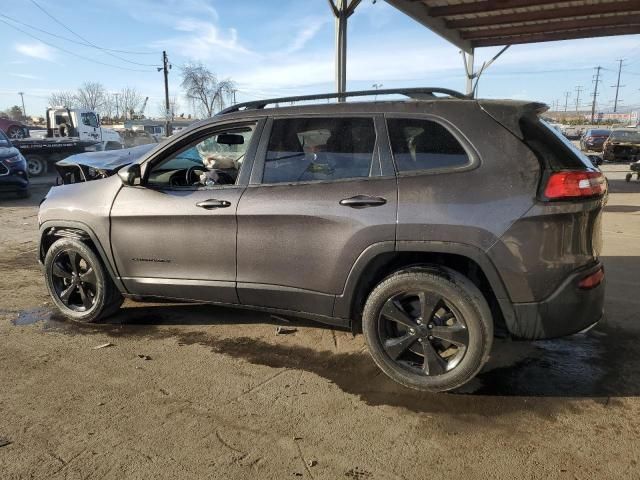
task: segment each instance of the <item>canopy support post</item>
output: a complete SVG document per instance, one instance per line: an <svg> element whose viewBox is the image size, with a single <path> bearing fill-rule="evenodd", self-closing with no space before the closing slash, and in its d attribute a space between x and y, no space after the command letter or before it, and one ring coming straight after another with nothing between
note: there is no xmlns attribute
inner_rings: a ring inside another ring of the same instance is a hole
<svg viewBox="0 0 640 480"><path fill-rule="evenodd" d="M328 0L331 9L335 18L335 75L336 93L346 93L346 88L347 45L347 29L348 19L354 12L361 0ZM338 97L339 102L345 102L345 97Z"/></svg>

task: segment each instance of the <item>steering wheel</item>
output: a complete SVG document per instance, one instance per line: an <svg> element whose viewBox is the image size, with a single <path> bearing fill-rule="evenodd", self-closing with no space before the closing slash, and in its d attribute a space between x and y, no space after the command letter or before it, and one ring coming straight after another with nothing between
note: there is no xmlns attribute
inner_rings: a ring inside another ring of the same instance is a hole
<svg viewBox="0 0 640 480"><path fill-rule="evenodd" d="M193 185L197 183L199 183L199 177L196 181L192 181L193 176L196 171L206 172L208 170L203 166L197 165L195 166L189 167L186 171L185 178L187 186L188 185Z"/></svg>

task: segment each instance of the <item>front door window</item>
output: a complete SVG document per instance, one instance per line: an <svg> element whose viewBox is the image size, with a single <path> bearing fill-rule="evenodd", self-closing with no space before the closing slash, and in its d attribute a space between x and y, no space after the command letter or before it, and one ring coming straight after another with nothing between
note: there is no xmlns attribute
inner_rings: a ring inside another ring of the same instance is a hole
<svg viewBox="0 0 640 480"><path fill-rule="evenodd" d="M244 158L256 126L254 122L240 126L234 126L224 130L220 130L202 137L174 153L152 167L147 181L148 185L163 188L186 188L193 189L208 188L225 185L235 185L244 162Z"/></svg>

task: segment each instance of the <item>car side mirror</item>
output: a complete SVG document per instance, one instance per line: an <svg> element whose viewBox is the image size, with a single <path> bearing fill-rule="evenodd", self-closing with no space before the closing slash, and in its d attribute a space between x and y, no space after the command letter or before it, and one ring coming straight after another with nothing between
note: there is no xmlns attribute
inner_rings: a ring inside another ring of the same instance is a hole
<svg viewBox="0 0 640 480"><path fill-rule="evenodd" d="M141 171L140 164L134 163L120 169L117 173L121 180L124 185L130 186L134 186L141 178Z"/></svg>

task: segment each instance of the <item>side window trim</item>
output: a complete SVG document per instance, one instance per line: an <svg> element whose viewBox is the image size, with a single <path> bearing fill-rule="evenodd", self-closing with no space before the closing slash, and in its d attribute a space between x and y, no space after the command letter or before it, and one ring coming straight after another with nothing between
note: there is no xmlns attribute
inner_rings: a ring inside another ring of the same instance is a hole
<svg viewBox="0 0 640 480"><path fill-rule="evenodd" d="M453 173L469 171L478 168L481 164L481 157L475 148L466 136L452 123L446 119L437 115L421 113L390 113L385 115L384 113L387 137L387 143L395 171L397 176L402 177L406 176L427 175L434 175L446 173ZM391 138L387 123L389 119L401 119L424 120L431 121L437 123L446 129L460 144L467 154L470 160L468 164L460 167L446 167L434 169L424 169L400 172L397 167L397 164L393 155L393 149L391 143Z"/></svg>
<svg viewBox="0 0 640 480"><path fill-rule="evenodd" d="M241 168L235 185L220 185L213 188L230 188L247 185L252 169L259 140L266 121L265 117L258 118L252 117L253 118L238 119L221 123L209 124L192 132L183 138L178 138L164 146L160 151L155 152L150 156L141 162L143 169L144 186L146 186L149 174L154 165L165 160L169 156L192 144L213 134L217 131L231 128L248 124L255 123L255 129L243 160L243 168ZM172 187L171 190L194 191L199 188L187 187ZM166 187L155 187L153 188L164 190L169 189Z"/></svg>
<svg viewBox="0 0 640 480"><path fill-rule="evenodd" d="M263 127L252 170L248 184L252 186L261 185L296 185L352 181L364 181L394 175L392 161L386 147L388 136L384 119L381 115L373 113L335 114L322 114L280 115L270 116ZM274 120L285 119L297 119L299 118L368 118L372 119L376 136L372 161L378 164L376 176L345 178L327 180L309 180L293 182L263 183L264 168ZM381 124L384 129L380 130Z"/></svg>

